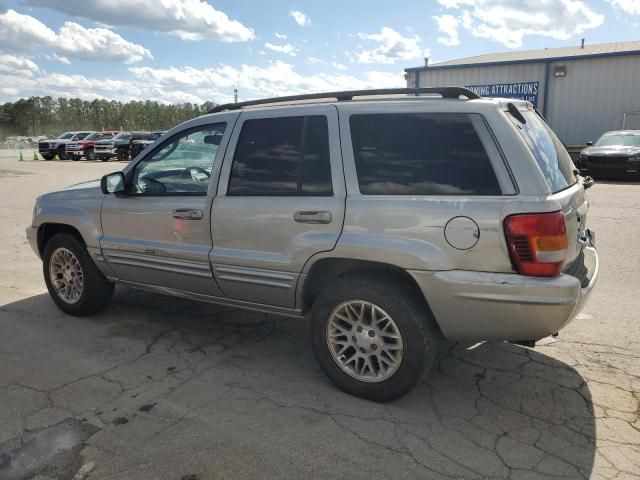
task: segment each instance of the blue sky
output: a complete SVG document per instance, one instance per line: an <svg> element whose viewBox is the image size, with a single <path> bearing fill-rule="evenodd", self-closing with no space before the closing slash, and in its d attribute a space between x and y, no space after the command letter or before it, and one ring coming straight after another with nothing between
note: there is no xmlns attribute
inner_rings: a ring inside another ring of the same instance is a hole
<svg viewBox="0 0 640 480"><path fill-rule="evenodd" d="M435 62L498 51L578 45L583 36L589 43L640 40L640 0L445 0L392 2L356 0L343 1L323 0L309 1L155 0L0 0L0 102L35 95L127 100L148 99L170 102L230 101L236 86L242 99L326 90L403 86L403 68L422 65L424 56Z"/></svg>

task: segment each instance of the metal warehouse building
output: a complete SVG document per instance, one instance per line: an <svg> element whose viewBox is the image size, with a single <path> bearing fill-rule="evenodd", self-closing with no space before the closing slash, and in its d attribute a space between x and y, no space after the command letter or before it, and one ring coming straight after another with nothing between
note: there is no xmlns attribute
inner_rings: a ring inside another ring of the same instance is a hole
<svg viewBox="0 0 640 480"><path fill-rule="evenodd" d="M640 129L640 41L585 45L583 40L582 46L490 54L405 69L408 87L465 86L484 96L491 96L526 99L535 104L566 145L579 146L596 139L605 131L625 128Z"/></svg>

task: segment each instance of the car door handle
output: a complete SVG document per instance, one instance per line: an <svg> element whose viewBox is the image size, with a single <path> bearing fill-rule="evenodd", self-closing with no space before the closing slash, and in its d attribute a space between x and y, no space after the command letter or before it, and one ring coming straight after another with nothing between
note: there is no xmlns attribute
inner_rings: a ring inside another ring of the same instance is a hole
<svg viewBox="0 0 640 480"><path fill-rule="evenodd" d="M173 218L179 219L190 220L199 220L203 218L203 211L200 209L182 208L177 209L173 209L172 214Z"/></svg>
<svg viewBox="0 0 640 480"><path fill-rule="evenodd" d="M332 214L328 211L299 211L294 214L294 221L299 223L318 224L329 224L332 220Z"/></svg>

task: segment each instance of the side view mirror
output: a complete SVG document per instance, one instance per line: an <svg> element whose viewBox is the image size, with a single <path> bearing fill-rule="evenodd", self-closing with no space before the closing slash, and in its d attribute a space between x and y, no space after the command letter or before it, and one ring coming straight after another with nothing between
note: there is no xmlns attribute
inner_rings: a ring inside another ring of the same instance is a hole
<svg viewBox="0 0 640 480"><path fill-rule="evenodd" d="M220 145L222 139L222 135L206 135L204 138L204 143L207 144L218 146Z"/></svg>
<svg viewBox="0 0 640 480"><path fill-rule="evenodd" d="M594 142L592 141L589 141L585 144L589 147L590 146L593 146Z"/></svg>
<svg viewBox="0 0 640 480"><path fill-rule="evenodd" d="M125 192L125 178L123 172L119 171L104 175L101 180L101 189L103 194L116 194Z"/></svg>

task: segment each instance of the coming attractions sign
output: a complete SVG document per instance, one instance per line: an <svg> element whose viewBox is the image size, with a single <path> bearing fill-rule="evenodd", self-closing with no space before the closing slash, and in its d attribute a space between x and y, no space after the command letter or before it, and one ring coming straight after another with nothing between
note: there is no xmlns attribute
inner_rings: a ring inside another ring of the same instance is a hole
<svg viewBox="0 0 640 480"><path fill-rule="evenodd" d="M528 101L537 106L538 98L539 82L522 82L520 83L511 83L465 86L467 88L481 96L488 97L498 97L519 99Z"/></svg>

